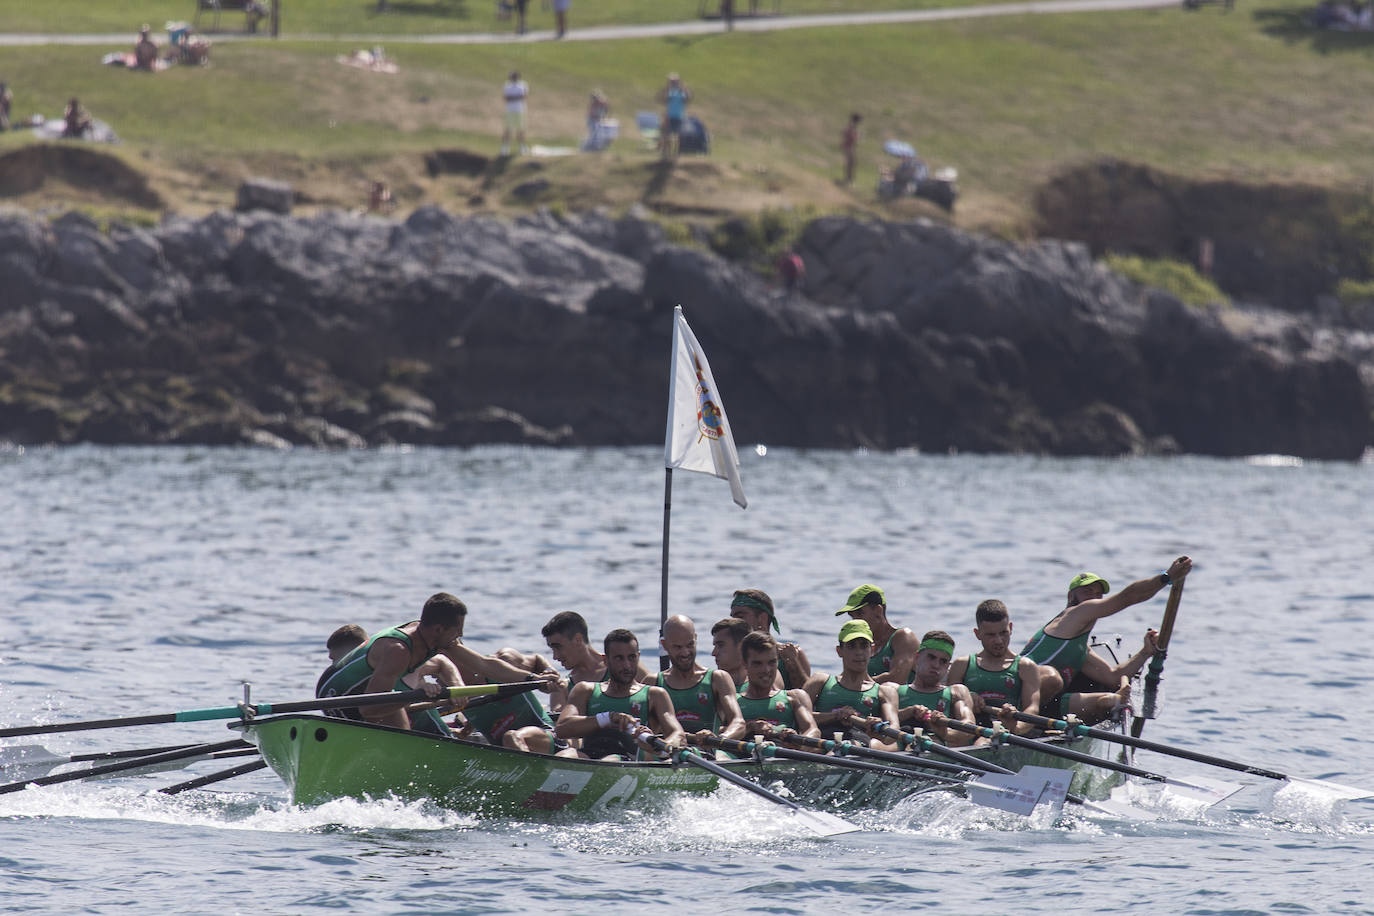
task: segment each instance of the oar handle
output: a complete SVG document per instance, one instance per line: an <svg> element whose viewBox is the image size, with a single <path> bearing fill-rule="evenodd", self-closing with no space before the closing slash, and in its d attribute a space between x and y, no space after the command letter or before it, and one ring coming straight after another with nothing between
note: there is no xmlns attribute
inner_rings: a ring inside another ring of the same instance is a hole
<svg viewBox="0 0 1374 916"><path fill-rule="evenodd" d="M1143 731L1145 720L1156 718L1158 687L1161 680L1169 643L1181 600L1185 580L1181 579L1173 582L1166 604L1165 614L1158 632L1157 647L1148 665L1144 680L1144 691L1139 714L1132 724L1132 735L1138 738Z"/></svg>

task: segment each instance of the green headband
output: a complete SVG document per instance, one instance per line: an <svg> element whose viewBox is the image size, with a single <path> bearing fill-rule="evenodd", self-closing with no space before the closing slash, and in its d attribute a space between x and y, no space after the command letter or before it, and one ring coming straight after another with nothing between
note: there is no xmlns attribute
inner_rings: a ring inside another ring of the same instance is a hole
<svg viewBox="0 0 1374 916"><path fill-rule="evenodd" d="M732 599L731 607L746 607L764 612L768 615L772 629L780 634L780 629L773 609L749 595L737 592Z"/></svg>
<svg viewBox="0 0 1374 916"><path fill-rule="evenodd" d="M919 645L918 651L929 649L944 652L952 657L954 653L954 645L952 642L932 637L925 640Z"/></svg>

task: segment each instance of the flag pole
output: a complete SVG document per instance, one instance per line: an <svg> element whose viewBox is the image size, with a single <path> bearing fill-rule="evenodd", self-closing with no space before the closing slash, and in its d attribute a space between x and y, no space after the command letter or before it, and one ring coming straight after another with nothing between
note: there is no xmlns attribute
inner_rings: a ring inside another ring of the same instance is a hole
<svg viewBox="0 0 1374 916"><path fill-rule="evenodd" d="M665 481L663 537L661 568L661 594L660 637L661 639L668 614L668 591L669 545L671 506L672 468L668 466L665 470ZM665 671L669 668L669 658L660 647L660 670Z"/></svg>

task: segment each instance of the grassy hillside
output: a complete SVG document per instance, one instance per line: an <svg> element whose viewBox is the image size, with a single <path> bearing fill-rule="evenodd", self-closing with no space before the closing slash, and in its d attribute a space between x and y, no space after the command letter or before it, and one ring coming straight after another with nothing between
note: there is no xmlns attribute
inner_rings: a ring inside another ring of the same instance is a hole
<svg viewBox="0 0 1374 916"><path fill-rule="evenodd" d="M66 97L76 95L126 141L117 153L149 176L171 206L190 211L224 204L243 174L269 174L295 181L314 199L328 204L358 204L370 176L389 178L406 206L433 199L457 208L508 206L510 187L536 174L552 183L540 200L568 204L648 202L668 210L723 211L794 205L831 209L874 209L873 187L884 137L912 140L932 165L957 165L963 193L957 216L965 224L1013 228L1024 221L1034 188L1058 168L1106 154L1184 173L1359 187L1374 179L1374 128L1366 101L1374 95L1374 36L1309 33L1298 21L1305 3L1280 2L1224 14L1216 9L992 18L924 25L843 28L627 41L463 46L387 43L401 75L371 75L335 63L351 44L280 41L216 45L211 66L149 75L101 67L99 47L0 48L0 75L15 91L15 114L59 115ZM427 175L423 153L453 146L493 155L499 139L501 79L515 67L531 82L531 142L571 146L580 138L587 92L604 88L626 130L610 155L516 161L476 177ZM713 130L713 156L665 170L633 141L632 111L654 107L653 95L668 70L679 70L697 95L692 108ZM852 190L837 187L839 134L850 109L865 113L860 176ZM27 206L53 204L66 190L57 180L12 199ZM20 133L0 136L0 154L28 140Z"/></svg>

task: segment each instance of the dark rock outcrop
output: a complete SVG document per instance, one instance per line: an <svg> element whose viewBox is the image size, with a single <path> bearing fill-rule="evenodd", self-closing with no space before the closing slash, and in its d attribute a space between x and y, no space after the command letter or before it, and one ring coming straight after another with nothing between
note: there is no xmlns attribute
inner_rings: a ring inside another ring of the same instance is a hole
<svg viewBox="0 0 1374 916"><path fill-rule="evenodd" d="M653 222L588 213L560 219L545 211L515 221L461 217L427 206L400 222L334 213L296 219L262 211L169 219L153 231L116 226L106 232L76 215L49 224L13 212L0 216L0 435L21 442L126 442L348 447L382 443L634 444L661 441L673 306L681 303L708 354L740 439L785 445L1110 455L1179 450L1226 455L1267 452L1345 459L1358 457L1371 440L1368 366L1374 347L1292 315L1192 309L1161 293L1140 289L1096 264L1085 246L1074 243L1007 244L927 223L888 224L827 217L809 225L798 245L809 267L805 294L785 297L751 272L708 252L669 245Z"/></svg>

